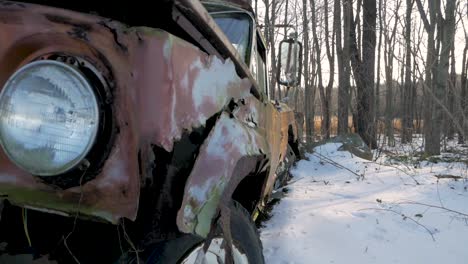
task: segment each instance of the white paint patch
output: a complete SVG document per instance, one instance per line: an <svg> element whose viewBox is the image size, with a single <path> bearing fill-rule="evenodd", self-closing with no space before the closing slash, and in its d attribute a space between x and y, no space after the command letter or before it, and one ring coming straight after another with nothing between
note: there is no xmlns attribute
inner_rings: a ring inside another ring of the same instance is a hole
<svg viewBox="0 0 468 264"><path fill-rule="evenodd" d="M207 181L202 185L196 185L190 188L189 192L191 196L200 202L202 201L206 201L207 199L207 195L210 189L212 189L212 185L213 185L217 184L215 182Z"/></svg>
<svg viewBox="0 0 468 264"><path fill-rule="evenodd" d="M242 90L242 80L236 73L234 64L229 58L224 62L216 56L212 56L208 58L208 64L203 66L199 58L190 67L199 69L199 73L197 77L194 81L193 92L193 99L196 107L199 111L201 107L208 100L218 106L223 106L233 97L241 98L249 95L250 91L247 89Z"/></svg>
<svg viewBox="0 0 468 264"><path fill-rule="evenodd" d="M173 38L168 37L164 44L163 51L163 55L167 62L170 62L172 55Z"/></svg>
<svg viewBox="0 0 468 264"><path fill-rule="evenodd" d="M226 117L219 121L221 121L212 134L212 138L209 143L206 149L207 154L214 157L223 157L224 160L228 160L231 153L226 151L225 146L230 145L234 143L233 147L243 156L250 154L251 155L260 153L259 148L257 144L256 139L252 132L252 130L245 127L239 122L237 122L233 119ZM222 134L225 130L229 134Z"/></svg>

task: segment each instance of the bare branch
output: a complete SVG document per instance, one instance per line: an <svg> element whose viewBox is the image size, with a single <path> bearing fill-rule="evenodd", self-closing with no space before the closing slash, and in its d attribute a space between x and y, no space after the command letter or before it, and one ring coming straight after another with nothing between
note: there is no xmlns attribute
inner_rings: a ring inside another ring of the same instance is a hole
<svg viewBox="0 0 468 264"><path fill-rule="evenodd" d="M415 0L420 14L422 20L425 28L428 33L431 29L431 26L428 19L427 15L421 2L421 0Z"/></svg>

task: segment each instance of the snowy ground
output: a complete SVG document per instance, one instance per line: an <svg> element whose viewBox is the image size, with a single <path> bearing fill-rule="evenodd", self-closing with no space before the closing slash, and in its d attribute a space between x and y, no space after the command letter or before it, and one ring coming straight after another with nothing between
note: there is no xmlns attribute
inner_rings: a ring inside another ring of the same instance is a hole
<svg viewBox="0 0 468 264"><path fill-rule="evenodd" d="M336 151L340 144L327 144L316 148L314 154L307 154L307 159L299 161L292 171L293 177L288 187L289 191L273 209L271 219L266 222L261 230L261 235L266 263L337 263L358 264L377 263L381 264L390 263L426 264L431 263L464 264L468 263L468 175L466 163L458 161L464 155L444 154L436 163L425 161L417 161L416 157L402 155L419 150L418 140L414 145L401 148L390 148L380 154L376 162L371 162L359 158L347 152ZM462 176L462 179L438 179L436 175ZM389 155L396 156L397 161L390 159Z"/></svg>

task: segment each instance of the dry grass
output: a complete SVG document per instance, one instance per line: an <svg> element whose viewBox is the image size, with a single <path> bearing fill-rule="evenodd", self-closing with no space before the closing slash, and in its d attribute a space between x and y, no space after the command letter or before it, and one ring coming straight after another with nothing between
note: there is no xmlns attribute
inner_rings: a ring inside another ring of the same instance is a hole
<svg viewBox="0 0 468 264"><path fill-rule="evenodd" d="M322 122L322 117L320 116L315 116L314 121L314 130L317 134L320 130L321 132ZM331 134L333 135L337 133L338 119L336 116L333 116L331 120ZM353 122L352 116L349 116L348 118L348 122L350 131L354 132L354 128L352 126L352 120Z"/></svg>
<svg viewBox="0 0 468 264"><path fill-rule="evenodd" d="M320 116L315 116L314 121L314 130L317 135L321 130L322 117ZM397 118L393 120L393 125L394 131L395 133L399 133L401 132L402 124L402 120L398 118ZM337 134L338 119L336 116L333 116L331 122L331 132L332 136ZM377 129L377 133L384 133L385 131L385 124L384 120L379 120L378 123ZM348 117L349 130L353 133L355 132L355 129L353 125L353 120L352 115ZM422 129L422 121L418 122L416 119L414 122L413 120L413 126L418 130Z"/></svg>

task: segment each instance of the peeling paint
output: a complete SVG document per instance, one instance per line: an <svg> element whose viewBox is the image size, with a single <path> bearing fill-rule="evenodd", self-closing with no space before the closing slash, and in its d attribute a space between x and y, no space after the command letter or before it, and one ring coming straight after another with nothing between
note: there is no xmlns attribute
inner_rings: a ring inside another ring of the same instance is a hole
<svg viewBox="0 0 468 264"><path fill-rule="evenodd" d="M205 126L208 119L219 116L211 131L201 147L186 183L182 204L177 216L177 225L181 231L195 233L205 237L220 204L246 175L256 169L254 163L243 164L241 173L238 168L245 157L264 157L270 170L263 193L268 196L276 177L274 173L285 153L288 142L288 127L294 123L294 114L286 107L278 110L271 103L261 100L263 96L252 96L254 80L239 77L235 67L240 65L235 58L224 60L213 54L209 55L190 43L163 30L144 27L129 28L122 24L95 16L42 6L26 4L22 7L11 5L7 8L0 6L0 34L3 40L0 49L0 87L17 68L45 54L64 53L85 59L101 72L111 88L105 101L112 102L112 117L115 121L115 139L107 160L97 172L95 177L81 186L62 189L51 186L18 168L0 151L0 193L17 205L70 214L78 212L116 223L122 218L135 219L137 215L141 184L144 180L165 175L152 175L152 166L158 159L152 151L152 146L157 146L168 152L173 151L174 143L180 140L183 134ZM75 25L87 25L78 31ZM54 14L55 20L50 18L50 14ZM105 138L99 144L106 144Z"/></svg>
<svg viewBox="0 0 468 264"><path fill-rule="evenodd" d="M92 180L83 185L63 190L53 188L18 168L0 150L0 192L9 195L8 199L21 204L73 213L78 198L83 192L83 199L80 211L116 223L123 217L135 219L138 207L140 183L138 153L140 149L151 144L158 145L169 151L184 132L204 125L207 119L221 111L231 99L236 100L249 94L251 84L249 80L238 78L233 61L228 60L224 61L217 57L208 55L189 43L162 30L146 28L129 28L116 22L103 21L102 18L49 7L25 4L27 8L12 7L0 9L0 17L4 17L0 26L0 34L4 36L0 50L0 87L17 68L34 58L46 53L57 52L79 55L94 64L114 87L113 95L114 113L119 132L116 137L112 150L100 173ZM86 25L86 38L72 38L67 34L78 25ZM21 191L13 191L19 195L11 194L13 185L16 189L27 189L33 201L21 198ZM155 157L143 163L151 162Z"/></svg>
<svg viewBox="0 0 468 264"><path fill-rule="evenodd" d="M214 56L208 56L197 48L178 38L165 32L160 31L144 43L138 60L145 66L140 74L141 87L145 87L140 106L156 115L143 116L140 122L143 135L170 152L174 142L180 139L182 133L204 125L207 119L216 113L220 112L231 99L237 100L250 94L251 83L246 79L239 78L236 73L234 63L229 60L224 61ZM163 46L162 51L157 51L154 46Z"/></svg>

